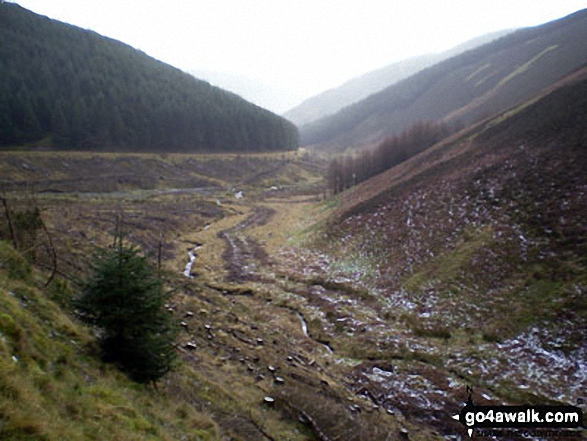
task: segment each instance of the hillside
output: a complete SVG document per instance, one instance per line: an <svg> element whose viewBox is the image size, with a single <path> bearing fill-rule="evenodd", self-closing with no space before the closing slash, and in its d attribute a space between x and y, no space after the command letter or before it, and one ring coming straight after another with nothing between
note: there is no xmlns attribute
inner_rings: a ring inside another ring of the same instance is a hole
<svg viewBox="0 0 587 441"><path fill-rule="evenodd" d="M302 103L284 113L283 116L299 126L304 125L333 114L346 107L386 88L432 65L476 47L485 44L502 36L512 31L500 31L473 39L445 52L434 54L427 54L394 63L350 80L339 86L307 99Z"/></svg>
<svg viewBox="0 0 587 441"><path fill-rule="evenodd" d="M290 122L235 95L212 86L124 44L88 31L40 16L11 3L1 2L0 10L0 146L14 146L28 144L61 149L175 152L214 151L259 151L296 149L298 142L297 130Z"/></svg>
<svg viewBox="0 0 587 441"><path fill-rule="evenodd" d="M182 189L197 191L226 190L237 186L254 185L264 188L287 185L302 181L309 176L317 179L322 172L322 165L302 157L298 158L294 153L270 153L241 155L233 154L218 155L214 154L172 154L164 155L154 154L106 153L98 155L88 152L0 152L0 188L6 191L33 189L38 193L91 192L106 192L132 190L172 191Z"/></svg>
<svg viewBox="0 0 587 441"><path fill-rule="evenodd" d="M344 150L348 148L376 144L388 135L401 132L418 121L434 121L457 125L462 127L524 102L583 65L587 62L587 11L583 10L564 18L538 27L519 30L500 39L442 62L420 72L329 117L319 120L300 129L303 144L329 150Z"/></svg>
<svg viewBox="0 0 587 441"><path fill-rule="evenodd" d="M0 241L0 391L0 438L4 440L85 440L89 439L162 440L184 440L219 439L217 425L207 416L194 410L187 400L165 393L156 394L147 388L133 383L114 368L98 361L91 331L74 320L60 307L72 292L63 281L53 283L47 288L42 288L47 276L34 268L6 242Z"/></svg>
<svg viewBox="0 0 587 441"><path fill-rule="evenodd" d="M433 364L492 392L486 395L508 397L510 402L551 401L575 404L585 389L587 309L585 294L587 287L587 174L587 69L583 68L565 79L540 97L496 118L470 128L378 176L341 194L339 208L309 240L317 260L331 262L330 278L372 291L390 318L386 327L410 330L400 338L366 337L363 350L376 352L387 346L401 348L404 343L430 357L439 357ZM435 402L433 386L420 394ZM439 385L437 374L427 378Z"/></svg>

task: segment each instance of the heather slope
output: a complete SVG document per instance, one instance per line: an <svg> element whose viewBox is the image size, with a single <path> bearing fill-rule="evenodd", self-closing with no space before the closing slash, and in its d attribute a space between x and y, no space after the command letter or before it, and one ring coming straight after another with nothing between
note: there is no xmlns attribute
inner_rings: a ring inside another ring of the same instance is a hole
<svg viewBox="0 0 587 441"><path fill-rule="evenodd" d="M340 206L322 232L317 249L337 265L339 279L377 293L378 300L388 308L392 323L406 325L422 351L441 355L443 365L515 402L532 399L575 403L586 385L581 373L587 360L585 334L587 327L587 306L584 294L587 289L587 200L587 181L584 171L587 166L587 72L583 69L559 87L531 103L464 131L400 165L340 195ZM447 341L443 349L424 340L431 338ZM468 348L462 346L466 337Z"/></svg>
<svg viewBox="0 0 587 441"><path fill-rule="evenodd" d="M587 276L586 148L587 70L581 68L533 100L452 136L409 160L313 208L314 222L298 235L295 243L277 253L272 271L285 276L290 285L304 283L294 291L301 297L287 296L287 305L302 312L308 323L308 334L330 346L335 368L345 372L345 381L352 389L388 411L449 437L465 433L448 416L461 410L466 385L472 387L476 404L581 404L586 384Z"/></svg>
<svg viewBox="0 0 587 441"><path fill-rule="evenodd" d="M512 31L500 31L475 38L445 52L422 55L394 63L352 79L339 86L307 99L302 103L284 113L283 116L299 126L304 125L333 114L346 107L386 88L424 69L442 61L487 43Z"/></svg>
<svg viewBox="0 0 587 441"><path fill-rule="evenodd" d="M587 11L580 11L565 18L537 27L520 30L495 41L447 60L416 74L333 115L301 128L302 143L323 149L340 150L377 143L390 134L398 133L419 121L434 121L465 126L527 101L587 62Z"/></svg>

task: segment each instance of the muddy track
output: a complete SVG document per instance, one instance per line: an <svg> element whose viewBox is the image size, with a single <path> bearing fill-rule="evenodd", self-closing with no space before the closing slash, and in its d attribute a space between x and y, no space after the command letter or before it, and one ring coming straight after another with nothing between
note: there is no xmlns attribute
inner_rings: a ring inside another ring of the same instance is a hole
<svg viewBox="0 0 587 441"><path fill-rule="evenodd" d="M250 237L245 237L244 233L249 229L267 224L275 213L275 211L267 207L255 206L252 212L244 221L229 229L219 232L217 236L225 242L226 247L222 256L225 262L225 267L228 272L227 281L233 283L244 283L248 281L258 281L260 277L256 270L259 265L267 265L269 262L269 258L265 251L256 240Z"/></svg>
<svg viewBox="0 0 587 441"><path fill-rule="evenodd" d="M334 370L327 369L336 382L352 394L371 403L372 407L419 425L430 427L443 436L459 433L462 427L446 415L458 413L465 398L465 386L470 382L461 375L462 369L448 369L439 361L445 355L438 339L420 339L405 328L405 324L390 323L381 318L381 304L375 300L369 292L319 277L308 278L298 277L276 264L271 271L284 272L285 278L267 275L266 267L274 264L258 241L249 236L249 229L270 223L275 211L266 207L254 206L249 216L240 223L216 234L226 244L223 256L228 274L226 280L231 283L259 282L273 287L287 298L294 298L303 303L285 303L277 305L284 313L300 323L300 330L307 339L308 348L325 363L337 366ZM484 387L478 387L475 395L485 402L493 402L497 397ZM358 364L345 366L346 357L355 358ZM243 343L244 336L231 334ZM255 296L253 292L246 291L247 295Z"/></svg>
<svg viewBox="0 0 587 441"><path fill-rule="evenodd" d="M340 337L335 330L336 323L345 330L347 340L369 335L383 345L387 336L378 329L381 323L374 304L365 304L365 298L358 301L349 299L351 292L346 292L343 286L332 287L326 283L322 284L315 280L311 286L301 280L290 280L288 288L275 279L268 279L262 275L261 268L271 264L270 258L261 245L247 234L249 229L267 224L275 213L271 208L255 206L247 218L235 226L219 232L217 236L223 240L226 246L223 256L228 273L227 282L241 284L250 281L272 284L289 293L304 298L308 306L329 314L332 322L326 321L320 326L324 331L316 334L309 328L305 311L287 306L282 306L286 314L295 314L300 321L300 326L305 336L316 345L320 353L329 355L335 363L338 358L335 346L334 351L329 342ZM411 363L409 367L399 360L393 363L389 362L382 364L374 360L362 362L346 374L343 383L354 395L365 398L376 407L380 407L391 413L433 426L443 433L455 433L459 425L444 418L447 409L456 413L463 398L460 389L461 384L453 380L447 380L447 375L430 365L420 362L417 367ZM371 310L373 321L361 322L347 315L348 310ZM345 308L347 313L343 313L341 308ZM426 413L421 409L430 409Z"/></svg>

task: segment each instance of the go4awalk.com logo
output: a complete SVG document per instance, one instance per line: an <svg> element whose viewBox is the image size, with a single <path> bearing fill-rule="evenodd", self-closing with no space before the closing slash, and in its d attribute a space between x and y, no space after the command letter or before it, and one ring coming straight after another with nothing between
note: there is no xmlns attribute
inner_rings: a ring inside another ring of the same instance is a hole
<svg viewBox="0 0 587 441"><path fill-rule="evenodd" d="M583 411L578 407L568 405L552 406L487 406L475 405L470 394L466 404L459 414L453 416L454 419L460 422L465 426L470 437L471 437L475 429L524 429L528 430L541 429L578 429L583 428Z"/></svg>

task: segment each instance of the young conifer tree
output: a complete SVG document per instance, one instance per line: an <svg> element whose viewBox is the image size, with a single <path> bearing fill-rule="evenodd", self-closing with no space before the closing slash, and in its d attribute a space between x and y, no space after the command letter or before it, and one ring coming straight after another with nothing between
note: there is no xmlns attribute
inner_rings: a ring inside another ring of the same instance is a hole
<svg viewBox="0 0 587 441"><path fill-rule="evenodd" d="M170 293L166 293L156 267L140 254L138 249L132 246L123 245L121 236L117 236L116 246L111 249L98 249L93 262L92 274L84 285L81 297L74 303L83 320L97 327L100 331L99 341L105 361L114 363L136 381L144 383L154 382L168 372L173 366L176 356L174 342L178 328L172 317L164 307Z"/></svg>

